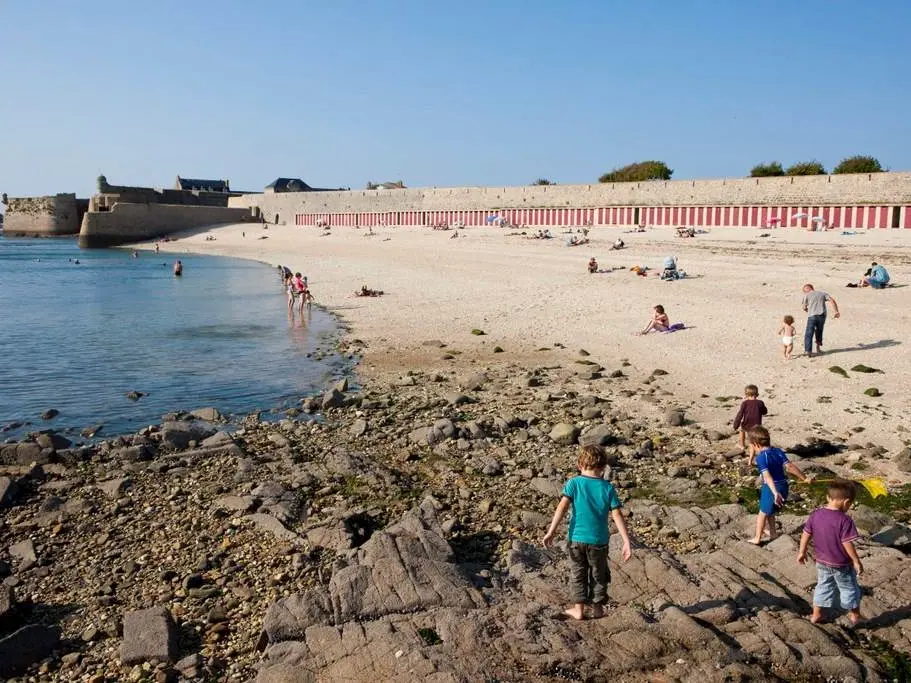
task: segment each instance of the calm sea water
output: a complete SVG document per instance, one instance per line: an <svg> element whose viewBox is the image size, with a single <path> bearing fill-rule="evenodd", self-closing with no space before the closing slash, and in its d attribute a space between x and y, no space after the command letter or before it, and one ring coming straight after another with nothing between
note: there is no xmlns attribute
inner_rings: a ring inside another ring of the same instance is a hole
<svg viewBox="0 0 911 683"><path fill-rule="evenodd" d="M318 361L307 354L330 349L339 332L332 316L314 307L305 324L289 322L286 301L276 269L262 264L234 259L143 252L134 260L128 250L80 250L72 240L0 239L0 429L16 421L32 423L0 435L1 440L48 427L77 434L83 427L104 423L100 436L130 432L159 421L165 412L212 406L233 415L292 404L303 395L320 390L330 379L345 373L347 363L334 353ZM173 277L171 265L177 257L185 264L183 277ZM46 423L39 416L50 407L61 411L58 417ZM148 393L137 402L124 395L132 390Z"/></svg>

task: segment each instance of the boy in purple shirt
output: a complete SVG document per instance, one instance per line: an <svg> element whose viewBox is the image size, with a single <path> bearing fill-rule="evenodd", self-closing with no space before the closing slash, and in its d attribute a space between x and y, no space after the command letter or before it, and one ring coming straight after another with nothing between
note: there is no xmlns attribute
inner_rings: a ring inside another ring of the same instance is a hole
<svg viewBox="0 0 911 683"><path fill-rule="evenodd" d="M816 509L808 518L801 537L797 559L800 564L805 564L808 545L812 537L815 551L818 579L814 594L811 622L817 623L823 619L823 609L835 607L840 604L841 608L848 610L849 619L855 626L861 619L859 608L861 593L857 576L863 573L863 566L854 547L853 541L859 537L853 520L846 514L856 497L856 488L854 482L835 480L828 487L826 506Z"/></svg>

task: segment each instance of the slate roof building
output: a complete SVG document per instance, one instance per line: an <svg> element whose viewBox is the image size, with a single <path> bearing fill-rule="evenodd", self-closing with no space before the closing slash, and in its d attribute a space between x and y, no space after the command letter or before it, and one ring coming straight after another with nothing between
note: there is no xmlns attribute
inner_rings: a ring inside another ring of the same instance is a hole
<svg viewBox="0 0 911 683"><path fill-rule="evenodd" d="M298 178L285 178L279 177L265 188L265 193L275 193L304 192L313 191L313 189L302 180Z"/></svg>
<svg viewBox="0 0 911 683"><path fill-rule="evenodd" d="M196 179L184 178L177 176L175 185L175 189L179 190L223 193L227 194L230 193L229 180Z"/></svg>

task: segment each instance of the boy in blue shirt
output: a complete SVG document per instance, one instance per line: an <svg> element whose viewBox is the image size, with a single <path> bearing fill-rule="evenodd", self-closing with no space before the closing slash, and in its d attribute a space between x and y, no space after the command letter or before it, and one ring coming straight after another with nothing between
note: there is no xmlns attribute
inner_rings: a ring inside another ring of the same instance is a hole
<svg viewBox="0 0 911 683"><path fill-rule="evenodd" d="M585 604L590 604L593 619L603 616L610 576L608 565L609 522L608 517L612 518L623 541L622 556L625 562L631 555L630 540L621 509L621 503L612 484L603 479L606 462L605 452L599 445L589 445L581 448L578 465L581 475L570 479L565 485L548 531L542 540L545 547L550 547L558 527L568 508L572 505L568 536L568 554L571 566L570 589L573 606L565 611L566 615L576 620L583 620Z"/></svg>
<svg viewBox="0 0 911 683"><path fill-rule="evenodd" d="M767 524L770 540L774 540L778 534L774 515L786 501L789 488L786 471L807 484L811 481L797 466L791 463L783 450L771 447L769 431L760 425L752 427L747 433L749 442L749 461L751 465L755 462L762 480L755 535L749 542L755 545L761 545L764 532Z"/></svg>

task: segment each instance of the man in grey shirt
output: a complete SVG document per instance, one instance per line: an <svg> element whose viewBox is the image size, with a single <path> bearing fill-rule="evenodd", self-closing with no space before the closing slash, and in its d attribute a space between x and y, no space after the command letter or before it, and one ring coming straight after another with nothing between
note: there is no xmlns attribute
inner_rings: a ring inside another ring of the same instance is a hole
<svg viewBox="0 0 911 683"><path fill-rule="evenodd" d="M810 358L814 355L812 345L814 338L816 342L816 354L822 354L823 332L827 314L826 302L830 303L833 309L835 318L839 318L840 314L837 303L828 293L815 290L812 284L807 283L803 287L804 296L802 303L803 310L807 312L808 316L804 339L805 354Z"/></svg>

